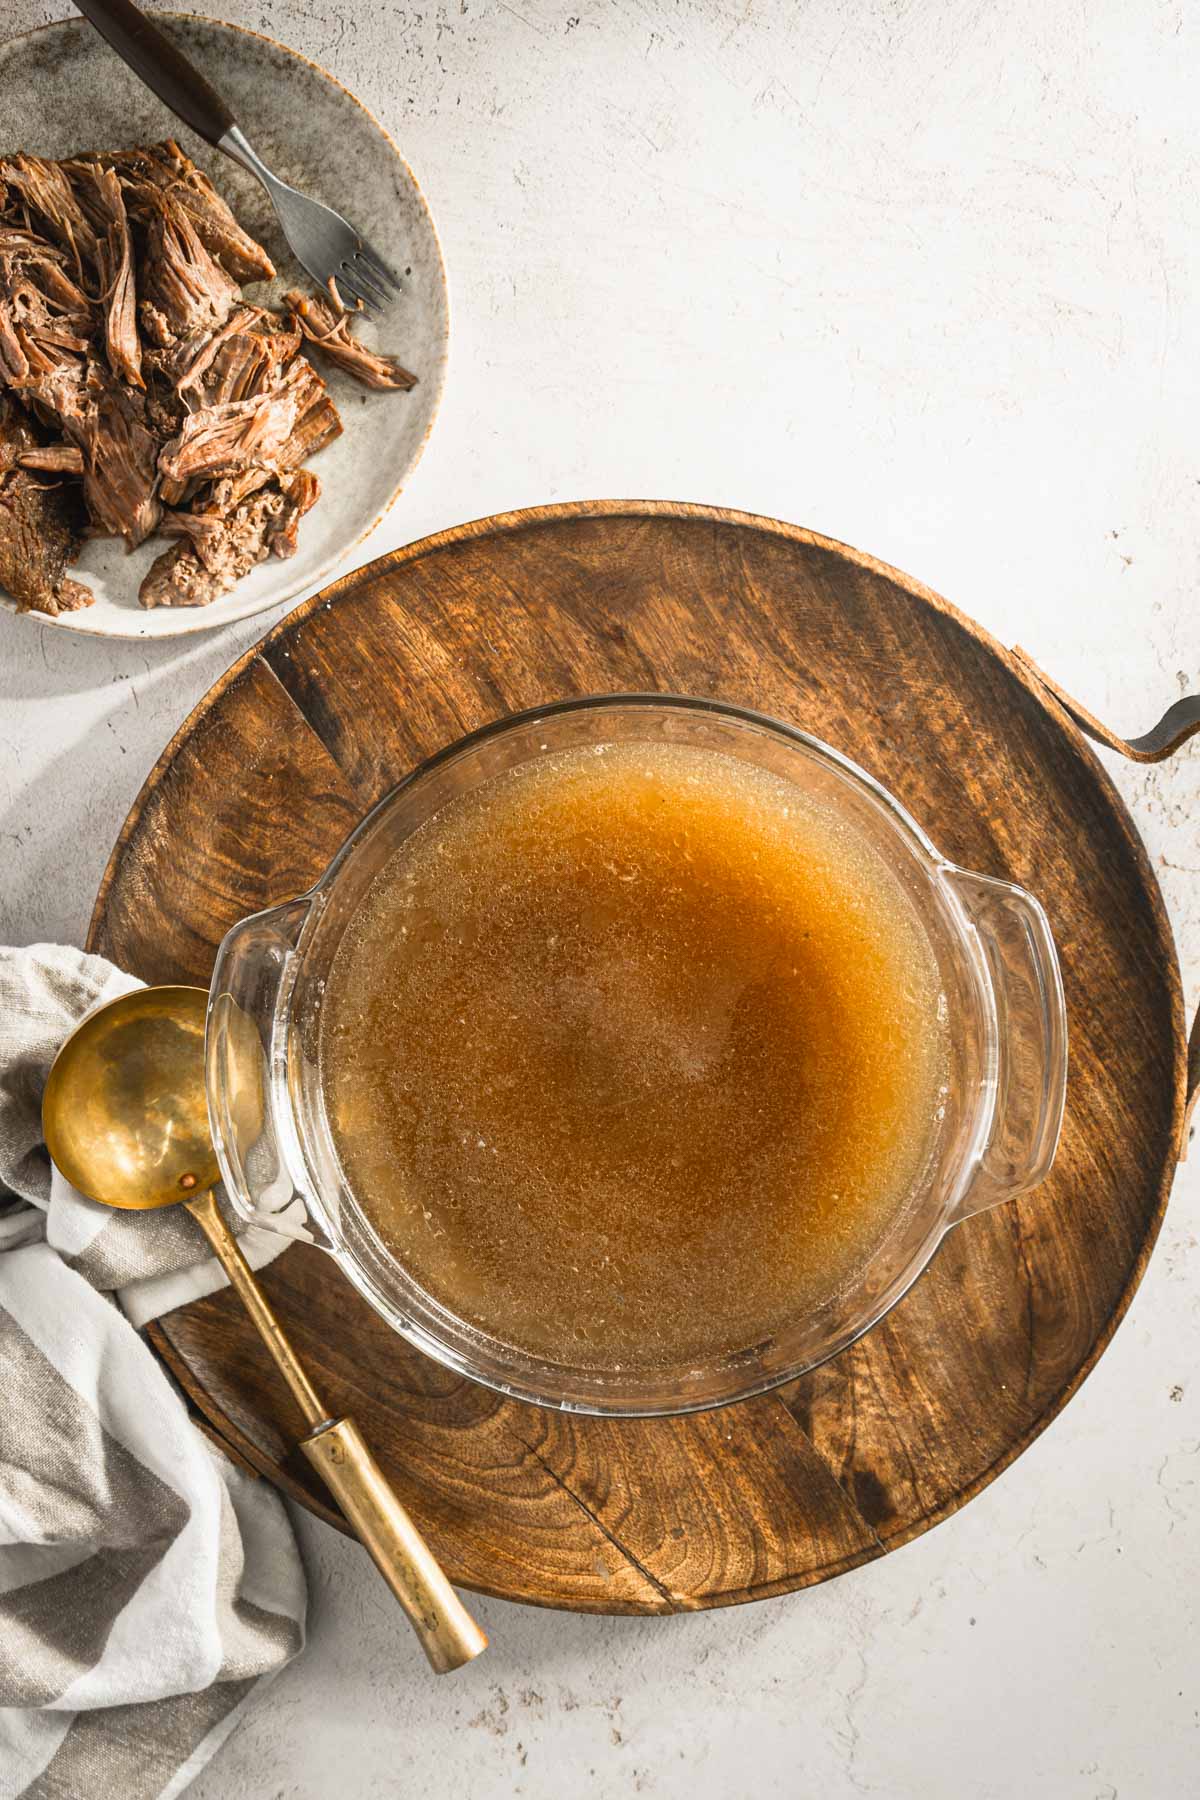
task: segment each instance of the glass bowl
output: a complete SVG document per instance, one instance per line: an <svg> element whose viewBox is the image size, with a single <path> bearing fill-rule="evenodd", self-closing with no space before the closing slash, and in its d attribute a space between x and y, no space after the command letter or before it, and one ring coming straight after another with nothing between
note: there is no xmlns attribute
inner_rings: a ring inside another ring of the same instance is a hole
<svg viewBox="0 0 1200 1800"><path fill-rule="evenodd" d="M309 893L237 923L220 945L210 993L207 1041L209 1108L215 1144L230 1202L248 1222L320 1245L378 1313L409 1342L444 1365L506 1394L553 1408L615 1416L680 1413L737 1401L792 1378L849 1346L903 1296L956 1223L1036 1186L1051 1168L1063 1115L1067 1064L1066 1017L1057 955L1045 913L1034 897L1015 885L964 870L944 859L909 814L879 783L830 746L778 720L710 700L636 693L566 701L499 720L422 763L368 814ZM946 1095L922 1175L890 1232L857 1277L825 1305L734 1353L688 1366L606 1372L534 1355L491 1337L437 1302L382 1244L347 1183L334 1148L319 1075L318 1036L323 999L340 939L375 877L403 840L450 800L524 761L574 747L632 741L677 743L718 750L774 771L835 806L873 844L912 899L936 958L948 1010L949 1066Z"/></svg>

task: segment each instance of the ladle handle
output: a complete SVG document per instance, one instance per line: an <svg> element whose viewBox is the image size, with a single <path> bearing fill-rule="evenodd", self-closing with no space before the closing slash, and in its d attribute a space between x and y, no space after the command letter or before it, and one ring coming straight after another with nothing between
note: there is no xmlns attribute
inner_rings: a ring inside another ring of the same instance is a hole
<svg viewBox="0 0 1200 1800"><path fill-rule="evenodd" d="M214 1194L210 1190L185 1201L187 1209L200 1225L231 1284L238 1294L297 1402L309 1428L326 1424L330 1415L312 1387L306 1373L247 1262L232 1232L218 1209Z"/></svg>
<svg viewBox="0 0 1200 1800"><path fill-rule="evenodd" d="M446 1673L467 1663L487 1647L487 1638L462 1604L353 1422L346 1418L333 1420L317 1395L210 1191L186 1202L273 1357L311 1429L300 1447L323 1479L407 1615L435 1673Z"/></svg>
<svg viewBox="0 0 1200 1800"><path fill-rule="evenodd" d="M353 1421L345 1417L324 1425L300 1443L303 1451L329 1488L409 1618L434 1672L445 1673L469 1663L487 1647L488 1639L461 1602L409 1514L395 1494Z"/></svg>

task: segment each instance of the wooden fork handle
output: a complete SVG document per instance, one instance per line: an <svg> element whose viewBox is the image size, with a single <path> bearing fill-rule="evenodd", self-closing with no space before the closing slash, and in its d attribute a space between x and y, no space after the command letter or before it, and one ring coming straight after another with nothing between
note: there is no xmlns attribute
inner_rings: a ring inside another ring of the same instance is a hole
<svg viewBox="0 0 1200 1800"><path fill-rule="evenodd" d="M162 30L130 0L74 0L77 7L141 80L181 119L213 146L237 123L227 104Z"/></svg>

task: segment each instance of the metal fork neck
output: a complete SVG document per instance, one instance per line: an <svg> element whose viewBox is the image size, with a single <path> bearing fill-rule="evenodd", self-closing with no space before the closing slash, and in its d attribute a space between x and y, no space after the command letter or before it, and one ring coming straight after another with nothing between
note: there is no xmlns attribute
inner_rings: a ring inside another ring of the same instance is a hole
<svg viewBox="0 0 1200 1800"><path fill-rule="evenodd" d="M279 185L277 179L255 151L240 128L235 123L217 141L216 148L249 171L268 190Z"/></svg>

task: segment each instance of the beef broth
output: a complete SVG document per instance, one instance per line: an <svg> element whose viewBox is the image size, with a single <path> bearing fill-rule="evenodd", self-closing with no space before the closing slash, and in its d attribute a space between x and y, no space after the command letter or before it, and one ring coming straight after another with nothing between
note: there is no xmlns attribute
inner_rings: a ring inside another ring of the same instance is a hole
<svg viewBox="0 0 1200 1800"><path fill-rule="evenodd" d="M334 960L321 1027L321 1071L333 1138L350 1187L386 1247L438 1302L513 1347L594 1369L666 1367L748 1347L830 1299L856 1275L904 1210L928 1158L945 1077L946 1037L936 958L902 885L853 825L793 783L715 750L625 743L547 754L448 804L394 853L351 922Z"/></svg>

